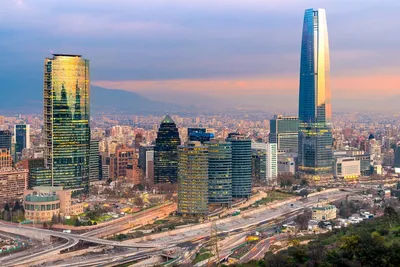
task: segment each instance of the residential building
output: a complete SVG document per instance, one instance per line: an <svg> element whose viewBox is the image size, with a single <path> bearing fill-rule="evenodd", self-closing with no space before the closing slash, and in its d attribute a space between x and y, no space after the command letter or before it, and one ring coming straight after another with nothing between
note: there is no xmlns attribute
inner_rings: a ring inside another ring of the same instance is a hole
<svg viewBox="0 0 400 267"><path fill-rule="evenodd" d="M268 185L276 185L277 183L278 169L278 157L277 144L273 143L267 143L266 160L267 165L266 170L266 178Z"/></svg>
<svg viewBox="0 0 400 267"><path fill-rule="evenodd" d="M28 178L28 170L22 170L24 169L18 170L10 168L6 169L0 169L0 203L3 203L17 200L18 199L22 199L23 193L27 188Z"/></svg>

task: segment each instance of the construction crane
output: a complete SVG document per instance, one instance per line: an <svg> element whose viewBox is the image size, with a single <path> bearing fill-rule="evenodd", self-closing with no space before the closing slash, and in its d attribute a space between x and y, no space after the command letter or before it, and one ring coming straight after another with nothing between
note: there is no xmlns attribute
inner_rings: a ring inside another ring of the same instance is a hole
<svg viewBox="0 0 400 267"><path fill-rule="evenodd" d="M221 266L219 253L218 242L218 231L215 220L211 223L210 236L210 243L209 241L210 246L210 250L211 254L215 255L216 259L216 266L219 267ZM213 264L211 260L214 257L209 257L208 261L207 266L213 266Z"/></svg>

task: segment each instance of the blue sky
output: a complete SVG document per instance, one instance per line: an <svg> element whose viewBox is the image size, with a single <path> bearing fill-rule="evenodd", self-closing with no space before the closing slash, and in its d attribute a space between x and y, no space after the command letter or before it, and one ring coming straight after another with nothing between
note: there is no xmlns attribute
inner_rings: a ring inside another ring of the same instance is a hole
<svg viewBox="0 0 400 267"><path fill-rule="evenodd" d="M400 25L400 1L392 0L349 0L321 1L297 0L249 0L245 1L233 0L164 0L139 1L131 0L70 0L66 1L46 0L1 0L0 5L0 77L4 86L28 95L41 95L43 59L53 53L78 53L91 60L91 78L93 84L134 91L153 99L174 102L178 95L186 101L195 103L207 99L219 100L224 99L235 106L248 105L282 107L282 103L287 103L289 109L296 105L297 98L301 32L304 9L312 7L326 9L331 52L332 96L337 107L346 107L351 100L358 99L383 107L386 100L398 95L400 64L400 36L398 32Z"/></svg>

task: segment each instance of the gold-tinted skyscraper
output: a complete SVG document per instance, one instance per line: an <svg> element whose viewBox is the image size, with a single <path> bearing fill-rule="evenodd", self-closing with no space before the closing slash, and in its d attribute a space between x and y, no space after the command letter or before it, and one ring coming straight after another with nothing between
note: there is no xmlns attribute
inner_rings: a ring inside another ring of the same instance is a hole
<svg viewBox="0 0 400 267"><path fill-rule="evenodd" d="M44 183L54 186L62 186L69 189L82 189L87 190L89 185L89 180L90 130L89 126L90 114L90 101L89 103L90 92L89 61L78 55L54 54L52 58L46 58L44 65L44 131L46 146L46 153L45 160L46 168L50 170L51 174L51 181Z"/></svg>
<svg viewBox="0 0 400 267"><path fill-rule="evenodd" d="M299 146L298 150L299 170L303 176L312 182L323 183L328 183L330 178L332 178L332 153L331 106L330 73L328 34L325 9L306 9L304 17L301 52L300 71L299 110Z"/></svg>

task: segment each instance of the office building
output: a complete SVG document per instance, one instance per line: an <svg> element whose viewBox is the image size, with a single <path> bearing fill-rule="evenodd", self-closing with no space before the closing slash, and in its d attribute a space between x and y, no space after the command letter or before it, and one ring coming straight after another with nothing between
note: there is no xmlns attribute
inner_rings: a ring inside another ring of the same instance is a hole
<svg viewBox="0 0 400 267"><path fill-rule="evenodd" d="M179 146L178 175L178 213L185 216L206 216L208 213L208 186L209 188L208 179L208 148L199 142L189 141L184 146Z"/></svg>
<svg viewBox="0 0 400 267"><path fill-rule="evenodd" d="M252 175L251 164L251 140L246 138L242 135L235 133L230 133L226 141L231 142L232 148L232 198L249 198L251 195L252 184L252 180L251 173Z"/></svg>
<svg viewBox="0 0 400 267"><path fill-rule="evenodd" d="M168 114L163 120L158 130L155 147L154 148L154 184L165 183L177 183L178 154L178 147L180 143L179 133L175 123Z"/></svg>
<svg viewBox="0 0 400 267"><path fill-rule="evenodd" d="M139 157L138 162L139 168L143 171L141 172L146 173L146 169L147 153L149 151L154 151L154 146L146 145L140 145L139 148Z"/></svg>
<svg viewBox="0 0 400 267"><path fill-rule="evenodd" d="M252 157L252 178L258 181L262 182L266 182L267 174L267 144L265 143L260 143L253 142L251 143Z"/></svg>
<svg viewBox="0 0 400 267"><path fill-rule="evenodd" d="M213 140L209 142L205 142L205 144L208 148L208 185L209 203L219 205L230 206L232 202L232 147L230 142L226 142L218 140Z"/></svg>
<svg viewBox="0 0 400 267"><path fill-rule="evenodd" d="M89 180L94 182L100 180L100 168L99 163L100 165L99 159L100 155L99 148L99 141L97 140L90 140L90 146L89 165Z"/></svg>
<svg viewBox="0 0 400 267"><path fill-rule="evenodd" d="M361 167L360 160L356 157L348 157L344 156L346 157L335 157L334 160L334 176L336 179L353 180L358 179L361 175L361 171L360 173Z"/></svg>
<svg viewBox="0 0 400 267"><path fill-rule="evenodd" d="M213 137L214 139L214 134L210 132L209 131L208 133L206 128L188 128L187 133L188 131L188 137L189 141L198 141L202 143L202 144L205 142L209 142Z"/></svg>
<svg viewBox="0 0 400 267"><path fill-rule="evenodd" d="M10 131L6 130L0 130L0 149L6 149L10 151L10 155L11 154L12 146L12 133Z"/></svg>
<svg viewBox="0 0 400 267"><path fill-rule="evenodd" d="M27 190L28 176L28 170L17 170L10 168L8 169L0 169L0 203L3 203L13 201L17 199L22 199L23 193L26 188Z"/></svg>
<svg viewBox="0 0 400 267"><path fill-rule="evenodd" d="M266 171L266 176L267 184L270 185L277 185L278 167L278 161L277 144L273 143L267 143L266 160L266 166L267 164Z"/></svg>
<svg viewBox="0 0 400 267"><path fill-rule="evenodd" d="M16 153L22 153L23 149L28 148L29 150L30 146L30 125L28 124L19 124L14 126L14 134L16 147L15 149Z"/></svg>
<svg viewBox="0 0 400 267"><path fill-rule="evenodd" d="M292 116L285 116L278 114L280 115L274 115L274 118L270 120L270 126L269 143L277 143L277 148L279 152L298 152L298 138L299 124L298 117Z"/></svg>
<svg viewBox="0 0 400 267"><path fill-rule="evenodd" d="M330 68L329 54L328 35L325 10L321 9L307 9L305 12L302 38L300 70L299 111L299 139L298 158L299 164L298 169L301 176L310 182L323 184L329 182L333 176L332 168L333 164L332 155L332 146L333 140L332 136L331 113Z"/></svg>
<svg viewBox="0 0 400 267"><path fill-rule="evenodd" d="M90 90L89 61L83 58L79 55L74 55L54 54L52 58L46 58L44 65L44 135L46 148L45 153L45 166L51 171L50 182L44 183L54 186L61 186L66 189L70 189L87 192L89 184L90 133L89 125L90 113Z"/></svg>

